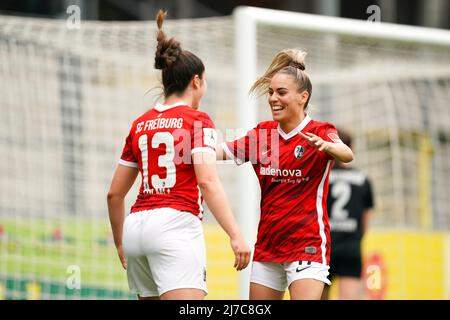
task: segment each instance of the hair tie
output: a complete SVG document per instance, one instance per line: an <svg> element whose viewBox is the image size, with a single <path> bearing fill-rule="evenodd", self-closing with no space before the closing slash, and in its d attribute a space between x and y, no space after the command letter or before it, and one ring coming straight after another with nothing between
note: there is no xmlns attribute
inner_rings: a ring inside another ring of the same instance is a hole
<svg viewBox="0 0 450 320"><path fill-rule="evenodd" d="M293 67L296 68L297 68L303 71L304 69L305 71L305 66L303 64L296 62L293 61L288 65Z"/></svg>

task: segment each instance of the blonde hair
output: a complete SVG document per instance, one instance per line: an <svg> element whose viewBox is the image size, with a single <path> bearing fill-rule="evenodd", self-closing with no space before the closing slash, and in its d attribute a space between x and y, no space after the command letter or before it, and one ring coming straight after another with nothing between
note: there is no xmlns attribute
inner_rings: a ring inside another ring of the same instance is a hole
<svg viewBox="0 0 450 320"><path fill-rule="evenodd" d="M308 75L305 71L305 58L307 54L304 50L295 48L291 49L286 49L278 53L273 59L271 63L263 75L255 81L249 91L250 94L256 94L258 97L268 93L271 80L275 74L280 73L291 75L296 81L299 91L303 91L305 90L309 93L309 97L305 105L306 108L310 99L312 91L312 85Z"/></svg>

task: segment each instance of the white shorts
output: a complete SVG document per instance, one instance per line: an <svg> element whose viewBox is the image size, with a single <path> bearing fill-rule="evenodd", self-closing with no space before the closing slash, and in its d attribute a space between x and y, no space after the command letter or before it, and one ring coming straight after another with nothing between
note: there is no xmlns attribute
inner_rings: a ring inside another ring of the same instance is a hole
<svg viewBox="0 0 450 320"><path fill-rule="evenodd" d="M127 262L127 275L130 291L142 297L157 297L173 289L191 288L203 290L207 295L206 280L206 259L203 229L199 218L188 212L184 212L169 208L162 208L129 214L125 219L123 231L123 247Z"/></svg>
<svg viewBox="0 0 450 320"><path fill-rule="evenodd" d="M251 282L263 285L272 289L284 292L290 285L293 281L301 279L315 279L323 282L329 285L331 284L327 277L329 274L329 266L315 262L303 261L279 263L267 262L260 262L254 261L252 265L251 278Z"/></svg>

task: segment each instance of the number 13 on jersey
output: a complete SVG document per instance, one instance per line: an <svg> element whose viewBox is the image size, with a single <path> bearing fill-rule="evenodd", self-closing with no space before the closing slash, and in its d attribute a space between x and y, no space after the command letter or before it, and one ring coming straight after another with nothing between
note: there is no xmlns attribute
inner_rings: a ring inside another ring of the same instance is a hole
<svg viewBox="0 0 450 320"><path fill-rule="evenodd" d="M157 132L152 136L151 143L151 149L157 149L161 144L165 145L166 150L165 154L159 155L158 160L158 166L166 169L166 176L163 180L158 174L153 174L151 177L151 185L150 187L149 172L149 152L148 135L144 134L139 137L138 144L141 152L143 176L143 181L144 193L153 193L151 189L155 189L158 192L164 192L164 189L171 188L176 184L176 167L174 161L175 152L174 151L174 139L170 132Z"/></svg>

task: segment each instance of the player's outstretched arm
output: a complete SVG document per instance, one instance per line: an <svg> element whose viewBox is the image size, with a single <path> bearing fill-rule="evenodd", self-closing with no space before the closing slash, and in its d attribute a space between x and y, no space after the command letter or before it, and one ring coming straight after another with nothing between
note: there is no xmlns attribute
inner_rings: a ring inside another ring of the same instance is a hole
<svg viewBox="0 0 450 320"><path fill-rule="evenodd" d="M124 198L132 186L139 172L137 168L128 167L122 165L118 165L114 174L109 191L108 192L107 198L109 217L112 229L115 245L117 249L118 255L124 269L127 267L126 260L123 252L122 243L123 226L125 213Z"/></svg>
<svg viewBox="0 0 450 320"><path fill-rule="evenodd" d="M305 134L299 131L299 135L305 139L308 140L309 144L319 150L327 153L333 157L341 162L346 163L351 162L354 158L352 150L346 144L342 143L335 143L324 140L318 136L309 132Z"/></svg>
<svg viewBox="0 0 450 320"><path fill-rule="evenodd" d="M241 233L235 219L223 188L217 173L215 159L214 155L207 153L197 153L193 155L193 162L198 185L201 191L202 195L215 218L230 238L230 243L235 256L235 261L234 266L238 271L246 268L250 261L250 255L251 251L245 239Z"/></svg>
<svg viewBox="0 0 450 320"><path fill-rule="evenodd" d="M217 147L216 145L216 160L229 160L229 158L225 152L224 151L222 146L218 145Z"/></svg>

